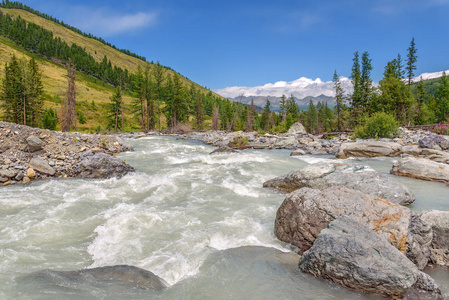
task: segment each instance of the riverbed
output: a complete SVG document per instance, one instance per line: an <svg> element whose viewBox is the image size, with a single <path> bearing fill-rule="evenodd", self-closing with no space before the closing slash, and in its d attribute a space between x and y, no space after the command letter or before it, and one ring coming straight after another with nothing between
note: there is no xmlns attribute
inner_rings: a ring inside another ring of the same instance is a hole
<svg viewBox="0 0 449 300"><path fill-rule="evenodd" d="M136 151L123 153L118 156L136 168L136 172L119 179L96 180L68 179L39 181L27 186L19 185L2 188L0 195L0 282L0 299L283 299L376 299L350 291L299 272L297 265L299 259L294 248L276 239L273 233L275 214L285 195L273 190L262 188L262 182L314 162L333 159L329 157L308 156L290 157L289 150L246 150L239 153L209 154L215 148L195 141L178 140L173 137L153 136L131 141ZM120 264L132 265L151 271L165 280L169 286L163 291L148 291L122 286L99 286L89 282L56 282L38 277L36 272L46 269L62 271ZM412 189L417 199L410 208L418 212L427 209L449 210L448 187L444 184L392 176ZM395 159L389 158L350 160L348 161L368 165L379 172L388 173ZM449 299L449 271L434 269L429 271Z"/></svg>

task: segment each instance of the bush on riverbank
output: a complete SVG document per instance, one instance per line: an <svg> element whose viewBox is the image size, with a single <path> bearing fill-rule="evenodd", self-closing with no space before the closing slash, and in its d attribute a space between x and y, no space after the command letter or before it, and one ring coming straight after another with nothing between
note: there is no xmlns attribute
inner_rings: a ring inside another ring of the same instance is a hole
<svg viewBox="0 0 449 300"><path fill-rule="evenodd" d="M395 117L389 114L383 112L379 112L374 114L370 117L365 119L362 125L355 128L355 137L365 139L376 138L387 138L391 137L397 133L398 127Z"/></svg>

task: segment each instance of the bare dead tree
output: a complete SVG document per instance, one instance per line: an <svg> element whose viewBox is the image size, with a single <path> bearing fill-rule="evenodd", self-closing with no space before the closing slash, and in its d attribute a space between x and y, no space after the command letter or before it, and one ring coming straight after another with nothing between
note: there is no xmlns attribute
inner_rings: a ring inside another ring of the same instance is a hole
<svg viewBox="0 0 449 300"><path fill-rule="evenodd" d="M213 130L219 130L220 123L219 116L219 112L217 107L215 103L213 109L212 124Z"/></svg>
<svg viewBox="0 0 449 300"><path fill-rule="evenodd" d="M71 127L76 129L76 94L75 85L76 77L75 68L74 64L70 60L68 68L68 85L65 100L61 109L61 131L70 131Z"/></svg>

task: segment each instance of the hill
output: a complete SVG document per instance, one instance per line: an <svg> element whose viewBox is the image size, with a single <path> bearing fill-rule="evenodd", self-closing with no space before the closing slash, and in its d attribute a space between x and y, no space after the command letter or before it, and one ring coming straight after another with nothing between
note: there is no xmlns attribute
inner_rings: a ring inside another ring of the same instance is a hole
<svg viewBox="0 0 449 300"><path fill-rule="evenodd" d="M106 117L111 95L115 89L113 85L117 79L119 74L124 74L129 81L124 91L125 116L128 121L126 125L127 130L135 130L139 128L138 121L133 119L131 105L133 99L132 82L134 74L140 69L148 68L151 73L156 64L146 62L143 57L133 54L126 50L120 50L98 38L92 38L60 22L56 22L22 9L0 8L0 14L7 16L11 16L13 20L23 20L26 31L32 27L39 33L49 31L55 41L70 50L77 55L84 55L86 61L92 60L89 66L87 63L86 70L77 71L76 91L77 95L77 109L83 116L87 123L79 125L78 130L90 131L100 127L104 129L107 125ZM28 60L32 57L36 60L41 71L45 98L44 106L59 109L67 87L67 68L63 59L39 51L20 40L14 38L12 32L8 35L0 35L0 59L3 63L10 61L13 55L19 58ZM225 99L183 76L179 76L180 80L185 87L189 89L193 87L200 93L207 95L211 98L218 100ZM168 67L163 67L163 76L179 74ZM100 76L102 65L109 72L109 76ZM0 68L0 76L4 77L4 63Z"/></svg>

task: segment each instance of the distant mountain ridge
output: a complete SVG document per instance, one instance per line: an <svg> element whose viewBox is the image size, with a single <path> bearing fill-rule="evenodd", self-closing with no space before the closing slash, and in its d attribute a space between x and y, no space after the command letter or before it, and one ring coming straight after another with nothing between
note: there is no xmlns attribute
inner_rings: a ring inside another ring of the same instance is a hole
<svg viewBox="0 0 449 300"><path fill-rule="evenodd" d="M271 105L272 110L276 111L280 111L280 105L281 97L271 96L245 96L241 97L229 98L231 101L238 102L248 105L250 104L252 99L254 101L254 105L256 105L260 107L264 107L266 105L266 101L269 100ZM294 99L301 109L307 109L308 106L311 100L315 105L319 102L323 103L327 103L331 108L336 104L336 100L334 97L330 97L325 95L320 95L316 97L309 96L299 99L295 96Z"/></svg>

